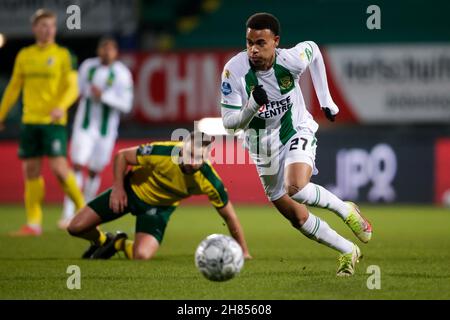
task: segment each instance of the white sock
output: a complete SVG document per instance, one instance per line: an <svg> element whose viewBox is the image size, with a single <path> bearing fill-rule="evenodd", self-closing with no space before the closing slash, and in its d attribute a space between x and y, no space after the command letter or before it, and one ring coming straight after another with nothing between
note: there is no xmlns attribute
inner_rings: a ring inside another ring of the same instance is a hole
<svg viewBox="0 0 450 320"><path fill-rule="evenodd" d="M72 200L67 196L64 197L62 219L70 219L74 217L75 213L75 206ZM74 172L77 183L77 184L80 188L81 189L83 185L83 172L81 171L76 171Z"/></svg>
<svg viewBox="0 0 450 320"><path fill-rule="evenodd" d="M38 231L42 230L42 226L39 224L27 224L28 226L29 227L36 231Z"/></svg>
<svg viewBox="0 0 450 320"><path fill-rule="evenodd" d="M300 227L300 230L303 234L311 239L323 244L342 253L348 253L352 252L354 244L341 236L328 225L327 223L311 213L309 213L309 216L305 223Z"/></svg>
<svg viewBox="0 0 450 320"><path fill-rule="evenodd" d="M291 198L300 203L305 204L316 207L325 208L330 210L334 212L338 215L344 220L347 218L350 212L348 204L343 201L336 196L332 193L321 186L310 182L306 186L291 197Z"/></svg>
<svg viewBox="0 0 450 320"><path fill-rule="evenodd" d="M88 177L86 181L84 191L85 201L88 202L95 198L95 197L100 186L101 180L100 175L97 174L96 176L92 177Z"/></svg>
<svg viewBox="0 0 450 320"><path fill-rule="evenodd" d="M73 202L68 196L64 196L63 209L62 219L66 220L67 219L72 219L75 214L75 206Z"/></svg>

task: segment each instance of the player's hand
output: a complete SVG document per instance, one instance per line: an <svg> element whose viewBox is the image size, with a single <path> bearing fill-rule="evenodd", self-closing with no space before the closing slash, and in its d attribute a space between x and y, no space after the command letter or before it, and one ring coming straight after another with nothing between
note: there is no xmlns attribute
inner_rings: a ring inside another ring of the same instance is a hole
<svg viewBox="0 0 450 320"><path fill-rule="evenodd" d="M256 103L260 106L265 105L265 104L269 103L268 97L266 91L264 90L262 85L258 85L256 86L255 86L252 92L252 95Z"/></svg>
<svg viewBox="0 0 450 320"><path fill-rule="evenodd" d="M3 121L0 121L0 131L3 131L5 129L5 125Z"/></svg>
<svg viewBox="0 0 450 320"><path fill-rule="evenodd" d="M122 213L127 206L128 205L127 200L127 195L123 187L121 187L113 186L112 191L110 197L109 205L115 214Z"/></svg>
<svg viewBox="0 0 450 320"><path fill-rule="evenodd" d="M91 85L91 91L92 95L95 100L99 101L101 100L102 92L99 88L93 85L92 87Z"/></svg>
<svg viewBox="0 0 450 320"><path fill-rule="evenodd" d="M248 253L244 253L244 259L246 260L250 260L254 258L247 252Z"/></svg>
<svg viewBox="0 0 450 320"><path fill-rule="evenodd" d="M331 108L325 107L323 108L322 109L326 117L329 121L334 122L335 120L335 116L336 118L337 113L333 114L332 113L330 109Z"/></svg>
<svg viewBox="0 0 450 320"><path fill-rule="evenodd" d="M64 117L65 113L65 111L60 108L56 107L58 108L54 108L51 112L51 116L52 122L57 122L62 118Z"/></svg>

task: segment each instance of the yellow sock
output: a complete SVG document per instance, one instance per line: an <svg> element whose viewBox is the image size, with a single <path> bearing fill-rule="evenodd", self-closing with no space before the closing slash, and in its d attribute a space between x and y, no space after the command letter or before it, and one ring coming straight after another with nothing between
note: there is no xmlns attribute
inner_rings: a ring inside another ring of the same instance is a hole
<svg viewBox="0 0 450 320"><path fill-rule="evenodd" d="M96 244L100 245L100 246L104 244L107 238L105 233L103 231L99 230L98 230L100 234L99 233L99 237L96 241L95 240Z"/></svg>
<svg viewBox="0 0 450 320"><path fill-rule="evenodd" d="M84 197L80 189L77 184L76 178L73 172L71 170L62 184L63 189L66 195L68 195L70 199L74 202L77 211L84 207L85 204Z"/></svg>
<svg viewBox="0 0 450 320"><path fill-rule="evenodd" d="M124 243L125 239L123 238L120 239L116 241L115 240L114 246L116 250L120 251L124 249Z"/></svg>
<svg viewBox="0 0 450 320"><path fill-rule="evenodd" d="M133 258L133 249L134 241L130 240L125 240L124 249L125 254L128 259L132 260Z"/></svg>
<svg viewBox="0 0 450 320"><path fill-rule="evenodd" d="M41 203L43 199L45 191L45 187L43 177L41 176L34 179L26 179L25 182L25 194L24 194L27 219L27 224L33 226L41 226L42 222L42 212Z"/></svg>
<svg viewBox="0 0 450 320"><path fill-rule="evenodd" d="M125 254L128 259L133 259L133 247L134 241L126 239L120 239L116 241L114 245L116 250L124 251Z"/></svg>

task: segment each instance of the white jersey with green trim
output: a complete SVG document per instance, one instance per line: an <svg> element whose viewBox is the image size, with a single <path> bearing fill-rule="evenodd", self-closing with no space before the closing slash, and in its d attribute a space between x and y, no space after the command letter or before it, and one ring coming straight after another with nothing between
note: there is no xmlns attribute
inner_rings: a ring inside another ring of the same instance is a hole
<svg viewBox="0 0 450 320"><path fill-rule="evenodd" d="M305 41L289 49L276 49L275 63L268 71L257 71L252 68L246 52L241 52L228 61L224 68L222 75L221 92L222 115L232 112L239 113L241 108L246 108L252 89L257 85L262 85L268 96L269 103L261 107L245 129L245 146L251 150L264 151L260 149L251 149L257 143L264 149L268 148L272 150L279 149L288 142L291 137L298 131L308 129L313 133L317 132L318 126L306 107L299 83L299 79L302 73L309 67L315 88L321 107L329 107L335 115L339 110L334 103L328 89L325 69L320 51L317 45L311 41Z"/></svg>
<svg viewBox="0 0 450 320"><path fill-rule="evenodd" d="M119 125L121 112L126 113L130 111L132 107L133 93L133 83L131 73L127 67L120 61L116 61L109 65L103 65L99 58L86 59L80 66L78 79L79 83L80 96L81 96L74 122L74 130L86 130L93 134L98 134L101 136L107 136L116 137ZM100 100L96 100L92 94L92 86L95 86L102 91Z"/></svg>

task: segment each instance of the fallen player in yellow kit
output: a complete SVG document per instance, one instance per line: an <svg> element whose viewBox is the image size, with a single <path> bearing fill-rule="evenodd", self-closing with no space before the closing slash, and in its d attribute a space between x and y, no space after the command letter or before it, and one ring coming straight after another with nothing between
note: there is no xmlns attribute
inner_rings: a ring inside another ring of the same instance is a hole
<svg viewBox="0 0 450 320"><path fill-rule="evenodd" d="M222 217L227 225L231 235L241 245L245 258L251 258L246 243L243 231L238 218L228 197L227 192L220 178L207 159L208 147L211 142L198 138L196 134L192 133L185 142L172 141L152 143L120 150L115 157L114 166L114 182L112 187L87 204L74 218L68 228L68 232L73 236L89 240L91 245L82 257L88 259L109 259L118 251L124 251L126 256L130 259L150 259L157 251L162 241L169 218L182 200L192 195L203 194L207 195L211 203ZM125 233L119 231L114 235L101 231L97 228L100 224L120 218L128 212L136 216L135 241L130 241ZM132 168L127 174L127 168L130 164Z"/></svg>

